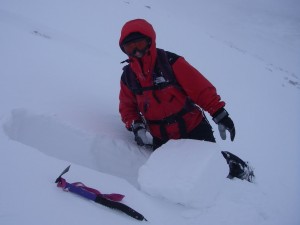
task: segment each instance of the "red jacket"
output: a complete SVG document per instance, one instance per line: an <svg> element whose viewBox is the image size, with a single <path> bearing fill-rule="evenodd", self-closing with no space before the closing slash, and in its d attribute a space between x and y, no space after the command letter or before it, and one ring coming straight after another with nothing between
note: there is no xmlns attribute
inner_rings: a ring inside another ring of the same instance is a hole
<svg viewBox="0 0 300 225"><path fill-rule="evenodd" d="M131 126L132 122L137 120L141 120L141 115L147 120L161 120L169 116L177 113L183 108L187 98L191 99L193 102L212 115L221 108L225 106L224 102L220 100L220 96L218 95L214 86L198 71L187 62L183 57L179 57L172 65L173 72L178 83L183 90L171 86L160 90L155 90L155 94L149 91L145 92L141 95L135 95L121 79L121 86L119 98L120 101L119 108L122 120L126 125L127 129ZM130 67L135 74L142 87L147 87L153 85L153 72L157 57L157 52L155 40L156 36L153 27L146 21L142 19L137 19L128 22L124 25L121 32L120 43L131 33L135 32L139 32L151 38L152 42L148 54L142 57L142 66L136 58L130 56ZM183 115L187 132L189 132L199 124L203 118L202 112L197 108ZM174 123L166 125L166 130L170 139L176 139L181 138L178 123ZM160 127L155 124L149 124L150 132L154 137L161 138Z"/></svg>

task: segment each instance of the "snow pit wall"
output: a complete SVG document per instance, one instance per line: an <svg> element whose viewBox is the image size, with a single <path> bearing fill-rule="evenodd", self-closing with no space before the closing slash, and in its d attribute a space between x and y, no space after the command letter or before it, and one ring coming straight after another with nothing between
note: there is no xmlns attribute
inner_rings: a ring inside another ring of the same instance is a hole
<svg viewBox="0 0 300 225"><path fill-rule="evenodd" d="M147 162L140 168L139 172L138 181L142 190L152 196L163 198L174 203L179 203L185 205L185 206L196 207L208 206L213 203L219 192L227 181L226 177L228 173L228 166L221 153L219 146L213 143L195 140L172 140L158 149L152 154Z"/></svg>

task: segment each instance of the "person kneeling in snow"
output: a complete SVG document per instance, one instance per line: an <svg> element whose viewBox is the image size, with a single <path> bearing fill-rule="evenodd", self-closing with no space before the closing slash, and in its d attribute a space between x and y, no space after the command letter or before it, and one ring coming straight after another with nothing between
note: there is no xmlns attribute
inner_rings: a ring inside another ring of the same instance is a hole
<svg viewBox="0 0 300 225"><path fill-rule="evenodd" d="M128 129L133 131L138 145L146 145L152 142L145 137L146 124L153 138L153 149L157 148L171 139L187 138L215 142L212 128L202 112L202 109L206 111L212 116L214 121L219 125L221 137L226 138L225 129L230 132L232 142L235 136L235 128L233 122L224 108L225 104L217 93L215 87L198 71L187 62L184 58L173 53L156 48L156 35L152 25L142 19L137 19L128 22L123 26L119 43L120 47L124 53L128 55L128 59L129 65L124 67L121 79L121 88L119 97L120 101L119 109L123 121Z"/></svg>
<svg viewBox="0 0 300 225"><path fill-rule="evenodd" d="M134 132L136 143L141 146L152 146L154 150L171 139L194 139L215 142L215 138L212 129L202 110L206 111L213 117L213 121L218 125L220 134L222 139L226 140L226 129L230 134L231 142L235 137L235 129L234 124L228 113L224 108L225 104L217 93L216 88L197 70L192 66L182 57L175 54L156 47L156 34L151 24L143 19L136 19L127 22L122 28L119 43L120 49L130 58L124 61L130 63L123 68L123 73L121 77L119 100L120 100L119 109L122 120L125 124L127 129ZM150 141L146 134L147 127L154 140Z"/></svg>

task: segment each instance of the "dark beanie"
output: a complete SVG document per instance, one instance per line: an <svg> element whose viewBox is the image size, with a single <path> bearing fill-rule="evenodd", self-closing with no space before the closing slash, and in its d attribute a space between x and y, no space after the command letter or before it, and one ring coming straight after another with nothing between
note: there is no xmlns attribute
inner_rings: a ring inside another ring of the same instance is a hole
<svg viewBox="0 0 300 225"><path fill-rule="evenodd" d="M125 44L132 41L144 38L148 38L148 37L138 32L136 32L129 34L122 42L122 44Z"/></svg>

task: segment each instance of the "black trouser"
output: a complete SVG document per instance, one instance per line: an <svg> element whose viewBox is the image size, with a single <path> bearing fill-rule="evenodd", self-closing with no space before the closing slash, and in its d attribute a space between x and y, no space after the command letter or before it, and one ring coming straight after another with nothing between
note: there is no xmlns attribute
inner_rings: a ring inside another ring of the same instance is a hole
<svg viewBox="0 0 300 225"><path fill-rule="evenodd" d="M187 134L187 136L182 139L190 139L207 141L212 142L216 142L215 139L211 125L209 123L206 118L203 118L199 125L192 130L192 131ZM153 140L153 150L157 149L159 147L167 142L169 140L162 140L158 138L154 137Z"/></svg>

